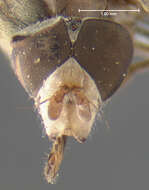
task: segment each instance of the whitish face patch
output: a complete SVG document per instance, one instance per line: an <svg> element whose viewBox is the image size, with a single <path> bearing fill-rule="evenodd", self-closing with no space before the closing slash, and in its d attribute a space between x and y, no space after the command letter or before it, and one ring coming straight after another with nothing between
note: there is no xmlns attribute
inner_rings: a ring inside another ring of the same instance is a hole
<svg viewBox="0 0 149 190"><path fill-rule="evenodd" d="M96 86L94 82L87 72L82 68L80 66L74 58L70 58L44 81L43 87L39 90L38 97L40 102L39 105L39 113L41 114L43 121L45 125L46 132L49 137L56 137L61 135L65 135L74 136L79 142L84 141L87 137L90 131L94 121L95 116L98 110L99 106L102 102L100 95Z"/></svg>

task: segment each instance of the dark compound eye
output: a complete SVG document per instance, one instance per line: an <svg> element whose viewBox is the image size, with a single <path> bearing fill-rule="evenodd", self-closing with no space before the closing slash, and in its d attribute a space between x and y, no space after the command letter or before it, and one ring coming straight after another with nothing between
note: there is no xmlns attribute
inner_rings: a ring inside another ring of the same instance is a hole
<svg viewBox="0 0 149 190"><path fill-rule="evenodd" d="M78 62L90 75L94 80L99 90L101 97L103 101L110 97L116 90L120 85L126 75L128 67L131 62L133 51L133 46L131 38L127 30L120 25L114 22L106 20L93 19L89 19L84 21L79 32L78 37L73 45L70 39L67 31L66 22L62 19L57 19L53 24L49 24L44 28L38 32L32 34L28 36L24 36L18 35L13 38L12 44L13 48L12 57L15 69L19 79L25 88L30 94L31 96L35 96L39 89L42 85L44 80L59 66L67 61L69 57L73 56Z"/></svg>
<svg viewBox="0 0 149 190"><path fill-rule="evenodd" d="M69 54L70 54L71 48L71 42L68 35L66 26L64 20L58 18L53 24L49 22L48 24L47 22L47 27L44 27L37 32L27 36L23 36L19 35L15 36L14 37L12 41L13 50L12 54L12 58L15 69L19 79L24 87L29 93L31 96L35 96L39 89L42 85L44 80L59 66L67 59Z"/></svg>
<svg viewBox="0 0 149 190"><path fill-rule="evenodd" d="M133 53L133 46L131 38L127 30L121 26L121 25L111 21L105 20L94 19L90 19L85 21L81 28L77 39L74 45L74 56L79 63L92 77L95 81L101 95L102 100L105 100L111 96L116 90L120 85L126 75L128 67L131 62L132 57Z"/></svg>

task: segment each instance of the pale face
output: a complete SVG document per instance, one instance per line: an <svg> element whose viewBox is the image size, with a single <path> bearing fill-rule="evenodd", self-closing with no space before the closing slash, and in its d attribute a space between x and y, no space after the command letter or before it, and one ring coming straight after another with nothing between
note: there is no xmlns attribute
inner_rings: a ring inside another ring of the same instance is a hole
<svg viewBox="0 0 149 190"><path fill-rule="evenodd" d="M100 94L93 80L89 75L77 62L74 58L70 58L44 81L43 87L39 91L37 96L39 100L39 112L44 122L47 135L52 138L63 135L73 136L75 138L80 142L84 141L87 137L90 132L92 126L97 112L99 108L102 104L102 100L101 99Z"/></svg>

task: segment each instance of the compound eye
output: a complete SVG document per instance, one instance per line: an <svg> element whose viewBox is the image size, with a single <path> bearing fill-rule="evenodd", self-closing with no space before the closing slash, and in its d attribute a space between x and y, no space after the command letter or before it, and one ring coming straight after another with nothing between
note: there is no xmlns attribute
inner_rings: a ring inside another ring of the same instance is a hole
<svg viewBox="0 0 149 190"><path fill-rule="evenodd" d="M13 65L15 69L19 79L24 87L31 96L35 96L41 86L43 82L56 68L62 64L67 60L71 50L71 41L70 41L65 22L59 16L58 18L50 19L45 22L46 27L41 27L39 31L34 32L28 34L28 36L25 36L20 33L19 35L13 37L12 44L13 49L12 54Z"/></svg>
<svg viewBox="0 0 149 190"><path fill-rule="evenodd" d="M98 88L101 95L102 100L105 100L111 96L117 89L121 84L126 75L127 71L132 59L133 51L133 46L131 38L127 30L119 24L108 20L91 19L84 21L84 22L81 28L77 39L74 45L74 56L79 63L91 76L94 80Z"/></svg>

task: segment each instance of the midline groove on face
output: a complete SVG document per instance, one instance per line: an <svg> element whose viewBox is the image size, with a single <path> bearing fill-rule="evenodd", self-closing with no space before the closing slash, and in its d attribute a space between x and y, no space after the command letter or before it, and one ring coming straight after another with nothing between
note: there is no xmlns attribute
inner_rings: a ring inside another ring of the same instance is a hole
<svg viewBox="0 0 149 190"><path fill-rule="evenodd" d="M42 30L33 34L20 36L18 35L13 38L12 42L13 52L12 50L13 67L20 81L29 94L33 97L37 96L38 91L42 85L44 80L60 66L66 62L70 57L74 58L80 65L80 66L86 70L95 81L98 89L100 91L102 100L105 100L111 96L120 85L126 75L128 67L131 62L132 57L133 53L133 46L131 38L129 34L126 29L119 24L107 20L93 19L84 20L75 42L73 44L71 41L68 33L68 29L65 22L63 18L59 18L54 25L47 25L47 27Z"/></svg>

